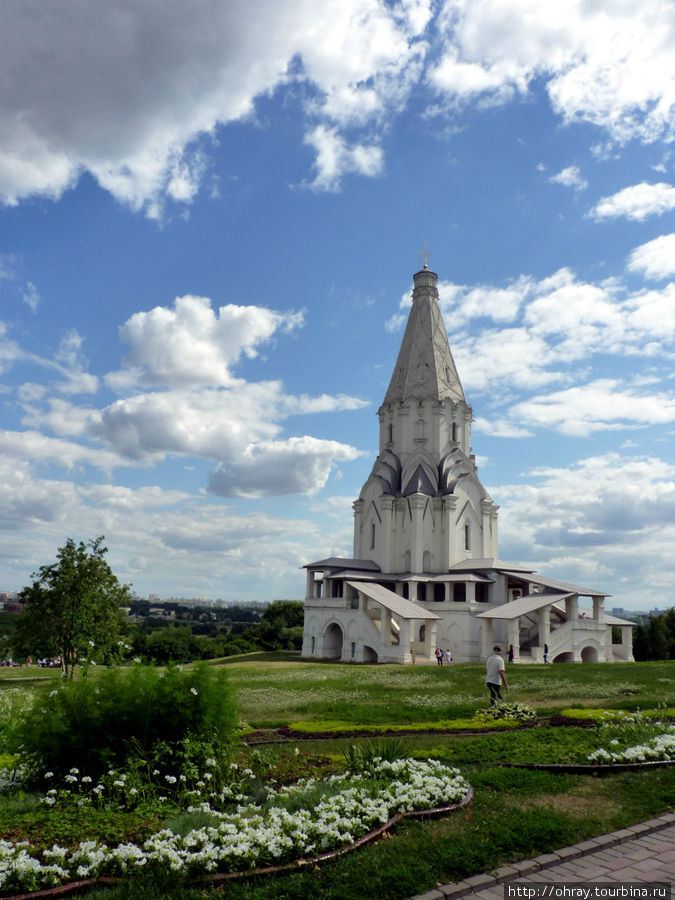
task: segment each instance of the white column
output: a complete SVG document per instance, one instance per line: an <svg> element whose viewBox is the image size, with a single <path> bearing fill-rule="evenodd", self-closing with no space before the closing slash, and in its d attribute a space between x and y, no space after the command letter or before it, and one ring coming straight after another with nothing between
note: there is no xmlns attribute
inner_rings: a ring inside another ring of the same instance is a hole
<svg viewBox="0 0 675 900"><path fill-rule="evenodd" d="M516 616L516 618L508 620L507 631L507 648L502 648L508 652L508 645L513 646L514 656L514 661L519 661L519 628L520 618Z"/></svg>
<svg viewBox="0 0 675 900"><path fill-rule="evenodd" d="M362 559L361 546L361 536L364 501L359 499L353 503L354 517L354 548L353 555L355 559Z"/></svg>
<svg viewBox="0 0 675 900"><path fill-rule="evenodd" d="M424 494L414 494L409 497L412 516L411 553L411 570L415 573L421 573L423 569L424 535L424 531L423 516L427 498Z"/></svg>
<svg viewBox="0 0 675 900"><path fill-rule="evenodd" d="M482 618L484 619L479 619L481 627L481 648L482 656L486 657L491 654L493 643L494 643L493 639L492 618Z"/></svg>
<svg viewBox="0 0 675 900"><path fill-rule="evenodd" d="M381 497L379 501L380 511L382 520L380 526L382 532L381 537L382 541L381 546L381 562L382 570L387 573L395 571L395 567L393 540L394 530L392 526L393 518L393 510L394 498L389 498Z"/></svg>
<svg viewBox="0 0 675 900"><path fill-rule="evenodd" d="M447 495L442 498L442 522L441 557L439 561L441 570L445 570L456 561L455 556L455 543L454 538L457 501L457 497L452 495Z"/></svg>

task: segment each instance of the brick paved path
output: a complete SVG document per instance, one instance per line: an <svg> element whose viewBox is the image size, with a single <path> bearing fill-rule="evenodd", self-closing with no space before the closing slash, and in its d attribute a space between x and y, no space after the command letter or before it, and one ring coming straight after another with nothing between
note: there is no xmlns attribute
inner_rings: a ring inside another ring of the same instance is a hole
<svg viewBox="0 0 675 900"><path fill-rule="evenodd" d="M504 883L516 880L525 880L529 882L670 882L675 881L675 813L669 813L623 830L600 836L554 852L504 866L492 872L477 875L457 883L444 884L411 900L441 900L469 896L486 900L504 900Z"/></svg>

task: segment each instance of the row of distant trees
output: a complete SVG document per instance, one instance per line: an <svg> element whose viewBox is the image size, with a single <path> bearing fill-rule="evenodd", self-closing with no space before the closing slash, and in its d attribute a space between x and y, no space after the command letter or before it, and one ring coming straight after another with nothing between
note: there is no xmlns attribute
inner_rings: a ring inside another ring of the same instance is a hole
<svg viewBox="0 0 675 900"><path fill-rule="evenodd" d="M675 606L662 613L649 615L646 619L641 619L633 630L633 654L636 661L675 659Z"/></svg>
<svg viewBox="0 0 675 900"><path fill-rule="evenodd" d="M34 582L19 593L22 610L13 633L9 638L15 657L59 658L64 675L71 677L78 662L113 664L134 657L144 661L181 662L219 657L257 650L300 649L302 642L303 604L295 601L275 601L262 611L242 610L239 621L204 613L198 616L186 610L186 620L166 624L162 618L127 622L120 610L133 605L129 587L120 583L105 559L107 551L103 536L94 540L77 544L71 538L57 551L57 562L42 567L32 577Z"/></svg>

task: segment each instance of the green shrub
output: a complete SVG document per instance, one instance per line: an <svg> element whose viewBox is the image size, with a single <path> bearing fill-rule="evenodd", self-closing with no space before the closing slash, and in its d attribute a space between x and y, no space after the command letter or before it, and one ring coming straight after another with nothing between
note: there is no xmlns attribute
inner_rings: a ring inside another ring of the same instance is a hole
<svg viewBox="0 0 675 900"><path fill-rule="evenodd" d="M101 673L100 677L63 683L55 689L37 694L30 710L17 723L9 741L35 777L49 770L59 779L74 767L94 778L113 768L135 761L136 766L151 764L159 747L165 756L176 755L176 763L199 765L204 754L212 754L214 746L226 748L235 733L237 722L233 697L227 683L225 670L199 665L187 672L173 665L162 671L155 668L137 666L131 669L114 669Z"/></svg>
<svg viewBox="0 0 675 900"><path fill-rule="evenodd" d="M505 701L496 703L477 715L486 720L493 720L510 719L520 722L536 722L537 716L535 710L523 703Z"/></svg>

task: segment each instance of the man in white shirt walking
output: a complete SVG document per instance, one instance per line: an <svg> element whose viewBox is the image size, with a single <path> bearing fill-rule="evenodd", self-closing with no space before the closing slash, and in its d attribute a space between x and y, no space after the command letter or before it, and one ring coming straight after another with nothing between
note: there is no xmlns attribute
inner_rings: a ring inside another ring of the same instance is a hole
<svg viewBox="0 0 675 900"><path fill-rule="evenodd" d="M502 683L507 692L509 688L506 679L504 661L501 656L501 647L493 646L493 655L487 658L486 667L486 683L490 693L490 706L502 700L500 689Z"/></svg>

